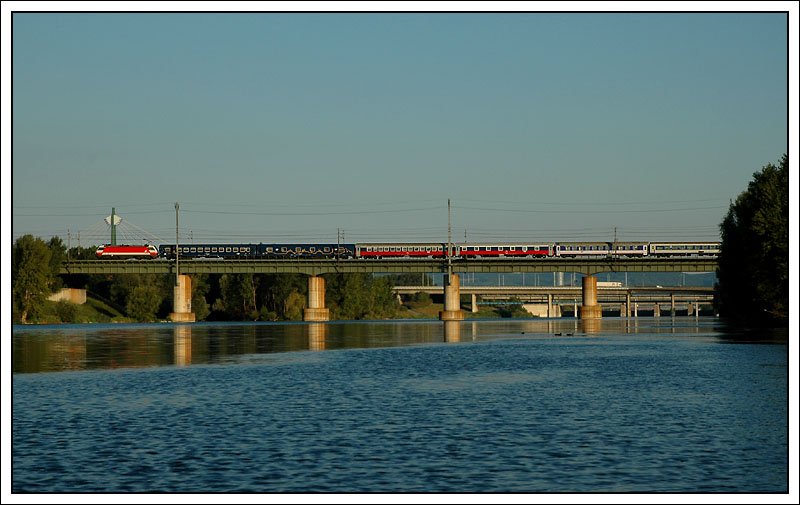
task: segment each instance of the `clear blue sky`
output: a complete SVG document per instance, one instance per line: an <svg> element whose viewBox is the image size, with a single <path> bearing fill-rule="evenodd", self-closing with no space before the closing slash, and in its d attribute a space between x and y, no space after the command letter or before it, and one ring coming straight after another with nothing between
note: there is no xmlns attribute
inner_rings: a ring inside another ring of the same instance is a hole
<svg viewBox="0 0 800 505"><path fill-rule="evenodd" d="M175 201L180 203L181 234L197 241L336 241L338 227L345 230L346 241L447 240L447 198L452 199L452 234L455 241L521 240L612 239L616 227L619 240L718 239L718 227L729 205L764 164L777 163L788 148L787 16L780 13L392 13L223 13L15 14L12 20L13 239L27 233L43 237L82 233L81 246L97 244L112 206L131 225L171 243L175 236Z"/></svg>

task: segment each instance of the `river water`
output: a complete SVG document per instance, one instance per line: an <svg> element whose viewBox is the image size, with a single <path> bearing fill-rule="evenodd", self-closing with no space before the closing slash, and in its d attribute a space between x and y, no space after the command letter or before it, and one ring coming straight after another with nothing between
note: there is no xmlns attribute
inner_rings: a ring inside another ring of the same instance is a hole
<svg viewBox="0 0 800 505"><path fill-rule="evenodd" d="M84 325L13 327L13 416L12 491L16 493L363 493L469 492L473 493L788 493L788 349L786 335L737 335L710 317L603 319L589 323L573 320L488 320L453 323L414 321L305 323Z"/></svg>

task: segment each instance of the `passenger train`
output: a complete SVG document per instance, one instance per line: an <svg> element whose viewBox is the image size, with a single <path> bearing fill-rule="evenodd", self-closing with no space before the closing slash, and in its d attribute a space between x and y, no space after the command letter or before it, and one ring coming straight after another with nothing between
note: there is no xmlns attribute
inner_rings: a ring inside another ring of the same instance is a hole
<svg viewBox="0 0 800 505"><path fill-rule="evenodd" d="M320 243L225 243L198 244L181 244L177 246L180 258L193 259L359 259L421 258L442 259L447 258L448 243L358 243L342 244ZM567 242L545 243L467 243L451 244L449 257L454 260L476 258L534 258L645 257L716 257L720 251L720 242ZM138 246L134 245L106 245L99 246L95 254L102 259L174 259L176 255L176 245L172 244Z"/></svg>

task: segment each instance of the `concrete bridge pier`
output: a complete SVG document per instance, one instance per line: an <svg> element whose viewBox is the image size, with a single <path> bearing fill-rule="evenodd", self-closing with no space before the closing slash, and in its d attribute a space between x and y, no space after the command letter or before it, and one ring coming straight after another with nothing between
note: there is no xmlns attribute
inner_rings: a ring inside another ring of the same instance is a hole
<svg viewBox="0 0 800 505"><path fill-rule="evenodd" d="M581 319L598 319L602 317L602 308L597 302L597 278L591 275L587 275L582 278L582 294Z"/></svg>
<svg viewBox="0 0 800 505"><path fill-rule="evenodd" d="M654 316L655 318L659 318L661 315L661 308L659 303L655 303L654 306Z"/></svg>
<svg viewBox="0 0 800 505"><path fill-rule="evenodd" d="M169 319L176 322L196 322L196 316L192 311L191 302L192 298L191 283L191 278L187 275L177 275L177 283L174 287L173 294L173 312L169 314Z"/></svg>
<svg viewBox="0 0 800 505"><path fill-rule="evenodd" d="M325 306L325 282L324 278L316 276L310 276L308 280L308 307L304 309L303 316L303 321L310 321L314 322L329 321L329 310Z"/></svg>
<svg viewBox="0 0 800 505"><path fill-rule="evenodd" d="M460 306L460 280L458 274L446 274L443 279L444 281L444 310L439 312L439 319L443 321L460 321L465 319L465 315Z"/></svg>

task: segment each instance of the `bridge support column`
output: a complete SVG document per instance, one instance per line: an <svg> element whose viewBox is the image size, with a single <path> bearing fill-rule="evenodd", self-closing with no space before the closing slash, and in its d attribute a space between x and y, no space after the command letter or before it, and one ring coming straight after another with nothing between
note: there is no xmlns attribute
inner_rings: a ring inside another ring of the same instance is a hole
<svg viewBox="0 0 800 505"><path fill-rule="evenodd" d="M458 274L444 275L444 310L439 313L439 319L443 321L459 321L465 319L465 315L460 306L460 282Z"/></svg>
<svg viewBox="0 0 800 505"><path fill-rule="evenodd" d="M631 316L631 297L630 292L626 292L626 299L625 306L626 308L625 317L628 318Z"/></svg>
<svg viewBox="0 0 800 505"><path fill-rule="evenodd" d="M471 296L471 312L473 313L477 313L478 311L477 299L477 295L473 293Z"/></svg>
<svg viewBox="0 0 800 505"><path fill-rule="evenodd" d="M602 317L602 308L597 302L597 278L591 275L587 275L582 278L582 296L581 319L598 319Z"/></svg>
<svg viewBox="0 0 800 505"><path fill-rule="evenodd" d="M324 278L316 276L310 276L308 280L308 307L304 309L303 316L303 321L312 321L316 322L329 320L329 310L325 306L325 282Z"/></svg>
<svg viewBox="0 0 800 505"><path fill-rule="evenodd" d="M177 285L174 286L173 295L173 312L169 314L169 319L176 322L195 322L196 318L191 306L191 278L187 275L177 275Z"/></svg>
<svg viewBox="0 0 800 505"><path fill-rule="evenodd" d="M675 297L674 293L671 293L670 296L671 306L670 310L670 314L673 318L675 315Z"/></svg>
<svg viewBox="0 0 800 505"><path fill-rule="evenodd" d="M548 292L547 299L547 317L550 318L554 317L553 306L553 295L549 293Z"/></svg>
<svg viewBox="0 0 800 505"><path fill-rule="evenodd" d="M661 316L661 308L659 303L655 303L654 306L654 317L657 318Z"/></svg>

